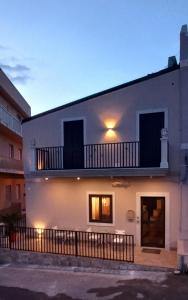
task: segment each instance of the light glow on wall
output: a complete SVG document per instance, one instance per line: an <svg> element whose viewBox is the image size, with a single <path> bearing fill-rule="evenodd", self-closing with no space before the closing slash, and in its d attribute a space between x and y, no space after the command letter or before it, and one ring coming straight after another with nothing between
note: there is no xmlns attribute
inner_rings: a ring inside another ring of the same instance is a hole
<svg viewBox="0 0 188 300"><path fill-rule="evenodd" d="M38 222L34 224L34 226L38 235L41 236L43 234L45 226L44 223Z"/></svg>
<svg viewBox="0 0 188 300"><path fill-rule="evenodd" d="M38 170L42 170L43 166L42 160L40 160L42 159L38 160L37 167Z"/></svg>
<svg viewBox="0 0 188 300"><path fill-rule="evenodd" d="M109 139L113 140L116 139L117 135L115 131L113 130L115 129L108 129L105 135L106 138Z"/></svg>

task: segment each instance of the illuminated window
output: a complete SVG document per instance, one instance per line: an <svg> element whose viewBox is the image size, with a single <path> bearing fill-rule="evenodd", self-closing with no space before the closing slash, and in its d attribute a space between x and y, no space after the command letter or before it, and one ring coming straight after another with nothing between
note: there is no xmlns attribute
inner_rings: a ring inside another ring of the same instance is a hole
<svg viewBox="0 0 188 300"><path fill-rule="evenodd" d="M89 220L90 222L107 223L112 223L112 195L89 195Z"/></svg>

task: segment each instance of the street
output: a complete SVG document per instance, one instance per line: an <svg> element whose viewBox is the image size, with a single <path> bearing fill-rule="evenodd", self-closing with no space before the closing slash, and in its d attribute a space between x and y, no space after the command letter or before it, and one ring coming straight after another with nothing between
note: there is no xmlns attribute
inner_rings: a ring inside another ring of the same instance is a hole
<svg viewBox="0 0 188 300"><path fill-rule="evenodd" d="M107 274L100 272L96 273L80 271L79 269L67 268L50 268L38 266L4 265L0 265L0 300L21 300L25 299L30 300L45 300L49 299L56 300L78 300L83 299L87 300L94 299L118 299L116 300L126 299L188 299L188 275L176 275L168 273L160 272L128 271L122 271L121 274Z"/></svg>

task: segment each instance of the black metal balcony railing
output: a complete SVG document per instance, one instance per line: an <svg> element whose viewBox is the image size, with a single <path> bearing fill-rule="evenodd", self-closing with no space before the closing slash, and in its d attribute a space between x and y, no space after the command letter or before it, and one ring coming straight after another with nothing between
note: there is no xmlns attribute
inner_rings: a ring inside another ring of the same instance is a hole
<svg viewBox="0 0 188 300"><path fill-rule="evenodd" d="M139 156L140 150L140 146L139 142L122 142L118 143L94 144L83 145L85 146L74 150L70 149L70 157L72 158L70 169L76 169L80 168L87 169L116 168L135 168L140 166L140 160ZM58 170L65 169L64 165L65 155L64 147L60 146L56 147L52 147L36 148L36 170ZM76 162L79 158L83 158L83 165L79 163L79 168ZM75 157L75 166L72 162ZM67 167L67 160L66 165ZM67 154L67 148L66 151ZM65 168L68 169L68 167Z"/></svg>

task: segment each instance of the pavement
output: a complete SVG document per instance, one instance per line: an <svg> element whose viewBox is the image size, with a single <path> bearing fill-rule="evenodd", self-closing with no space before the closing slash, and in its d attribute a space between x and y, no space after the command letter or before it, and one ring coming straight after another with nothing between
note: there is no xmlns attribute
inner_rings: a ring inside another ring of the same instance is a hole
<svg viewBox="0 0 188 300"><path fill-rule="evenodd" d="M165 272L135 271L121 271L109 274L102 270L93 272L89 269L57 267L43 267L35 265L19 265L7 264L5 265L0 265L0 300L82 300L98 299L109 300L113 299L120 300L143 299L161 300L166 299L177 300L188 299L188 275L174 275L173 273Z"/></svg>

